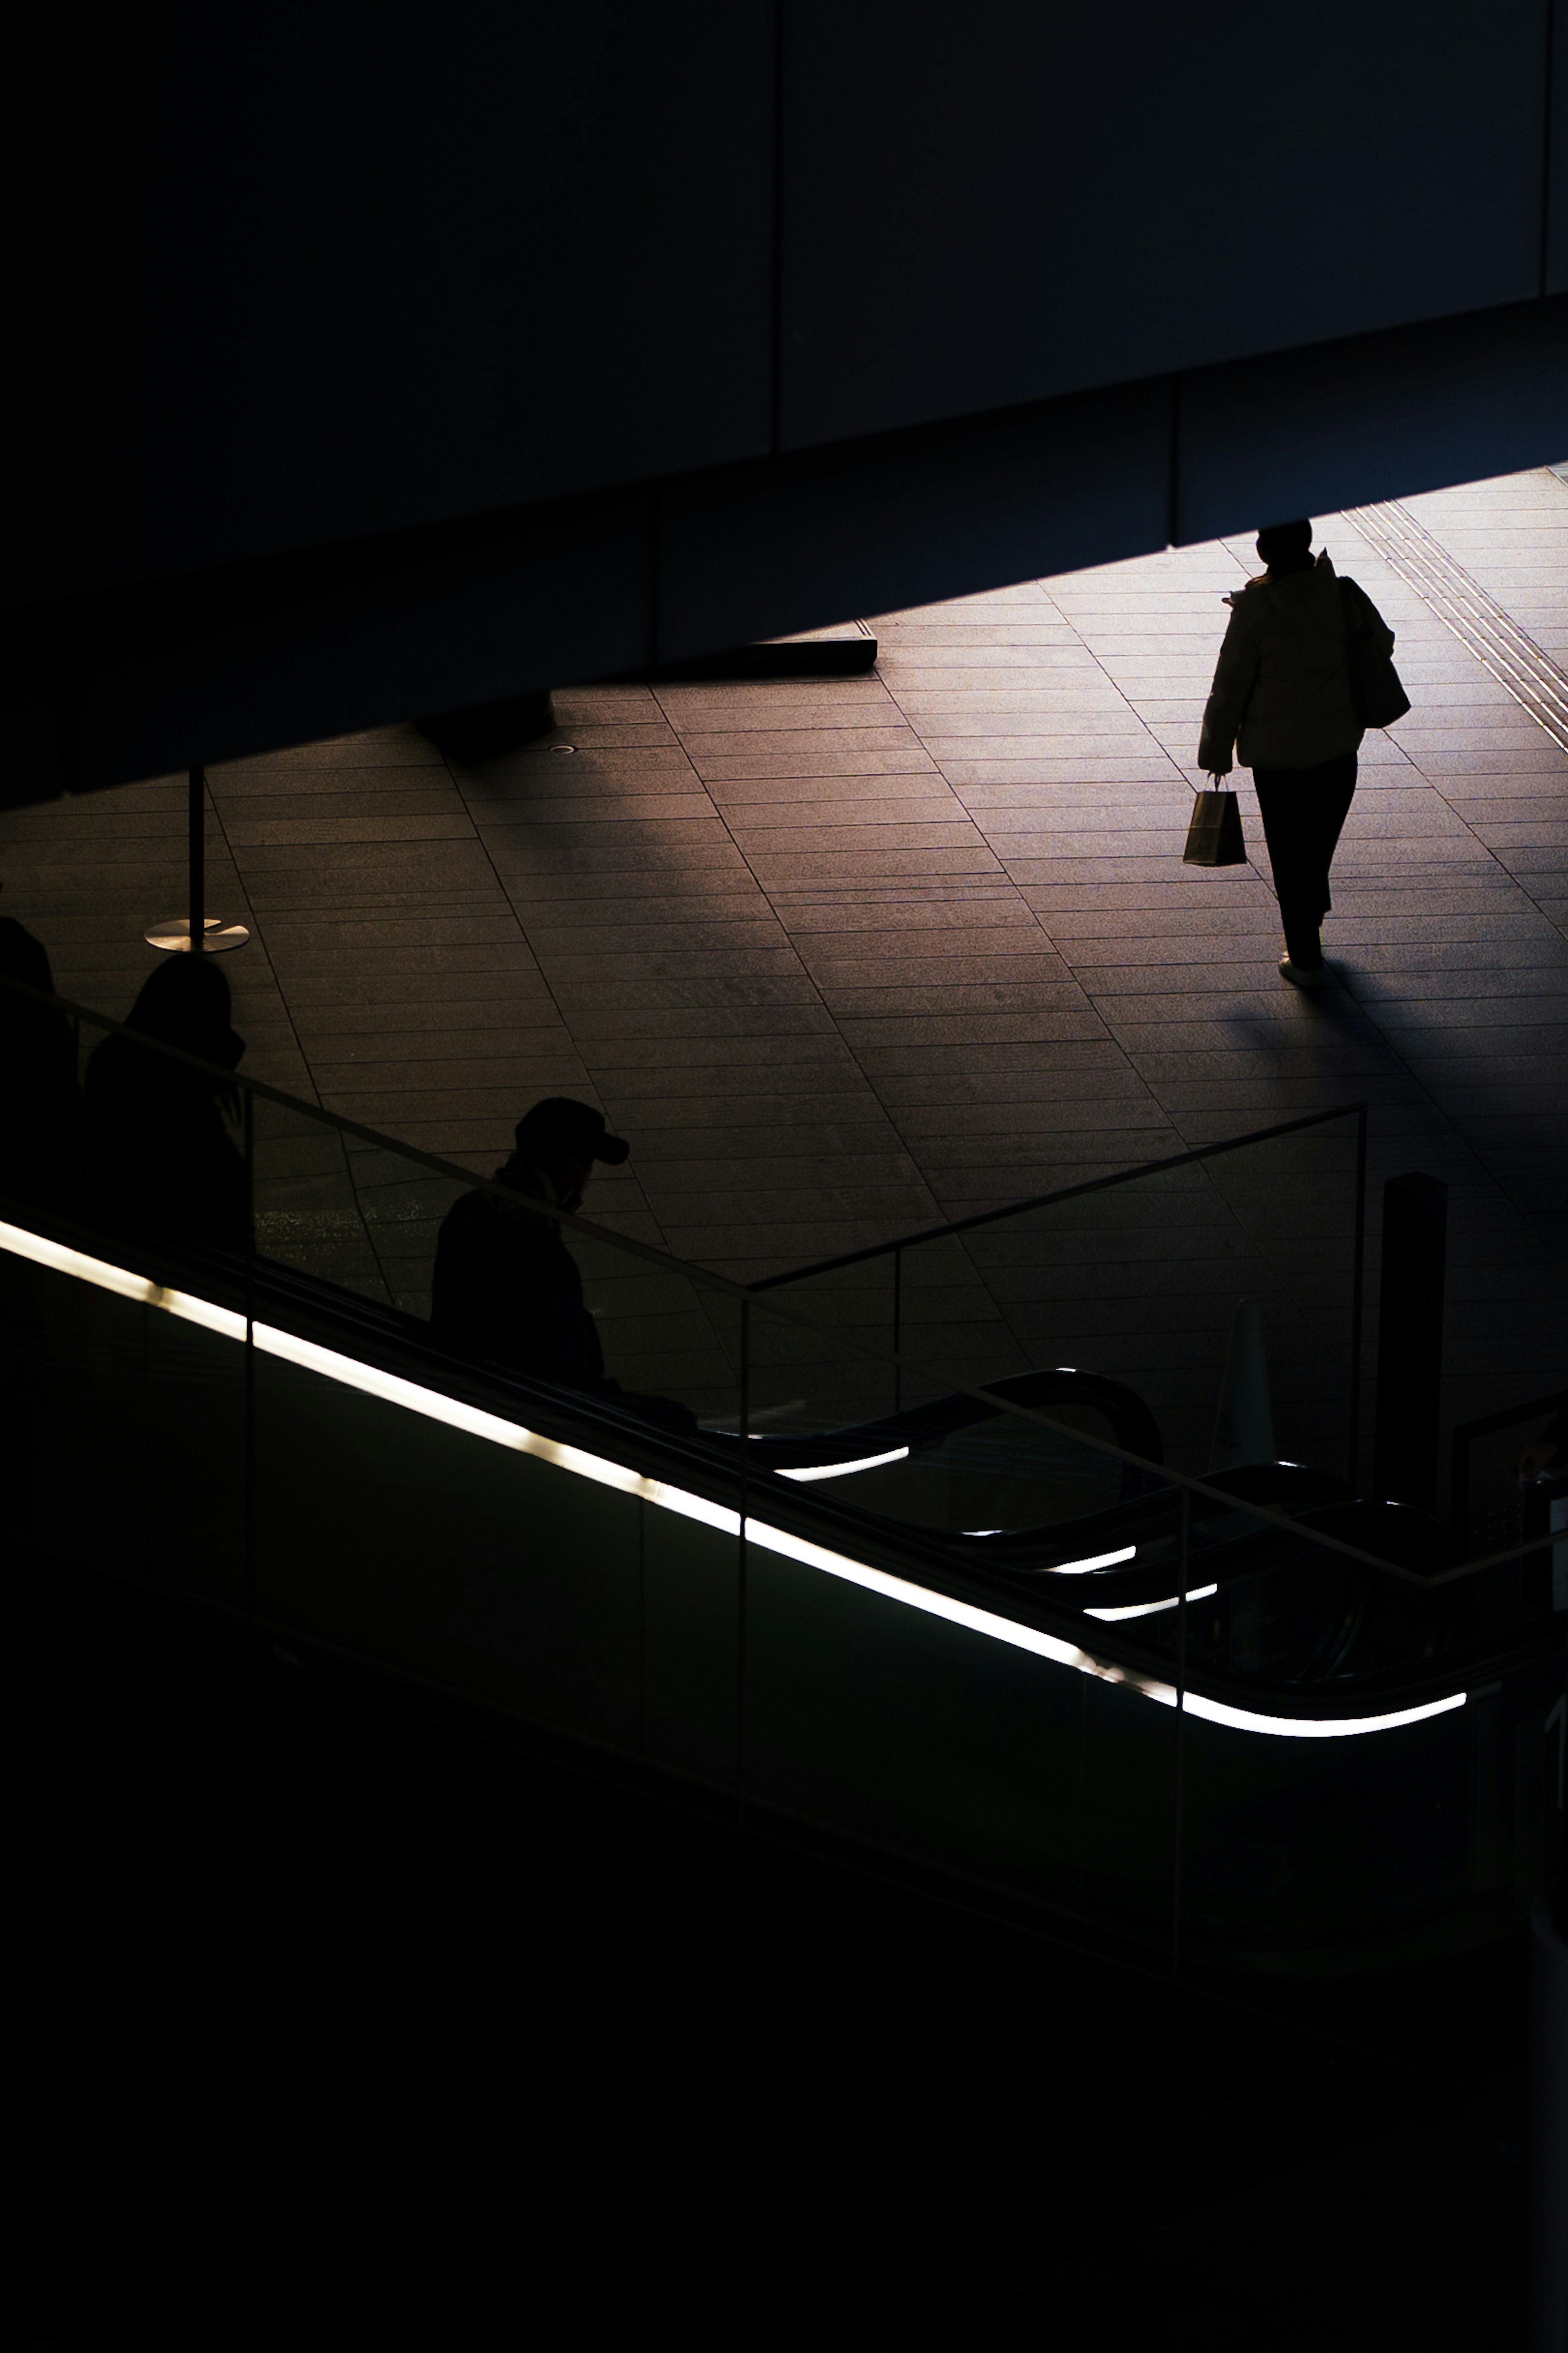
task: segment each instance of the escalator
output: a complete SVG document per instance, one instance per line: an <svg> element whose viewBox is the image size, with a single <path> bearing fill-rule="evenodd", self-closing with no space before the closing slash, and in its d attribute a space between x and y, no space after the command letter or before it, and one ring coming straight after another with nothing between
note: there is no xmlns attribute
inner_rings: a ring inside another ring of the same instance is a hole
<svg viewBox="0 0 1568 2353"><path fill-rule="evenodd" d="M633 1762L639 1770L994 1892L1136 1949L1167 1942L1178 1875L1184 1945L1225 1967L1289 1972L1365 1969L1479 1944L1517 1928L1542 1879L1558 1796L1563 1641L1539 1554L1457 1577L1443 1531L1420 1515L1363 1501L1304 1466L1265 1465L1198 1483L1164 1469L1149 1410L1121 1383L1047 1370L857 1418L830 1409L868 1391L869 1352L847 1373L797 1316L759 1339L759 1313L729 1286L604 1235L653 1361L648 1284L698 1286L678 1306L698 1428L650 1421L626 1400L506 1376L443 1356L410 1308L281 1257L129 1240L15 1201L0 1207L8 1495L14 1532L37 1558L114 1571L292 1647L345 1659ZM782 1431L761 1404L764 1362L814 1401ZM1507 1587L1507 1607L1483 1606L1489 1578Z"/></svg>

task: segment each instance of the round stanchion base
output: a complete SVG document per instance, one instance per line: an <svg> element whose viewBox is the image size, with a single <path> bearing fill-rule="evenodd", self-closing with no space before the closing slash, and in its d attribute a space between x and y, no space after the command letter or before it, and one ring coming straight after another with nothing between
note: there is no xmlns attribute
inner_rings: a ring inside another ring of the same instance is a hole
<svg viewBox="0 0 1568 2353"><path fill-rule="evenodd" d="M156 949L173 953L190 953L197 944L193 941L189 918L175 918L153 924L144 934L145 941ZM239 924L226 924L221 918L205 918L205 934L199 944L201 952L216 953L237 948L247 942L250 935L247 928Z"/></svg>

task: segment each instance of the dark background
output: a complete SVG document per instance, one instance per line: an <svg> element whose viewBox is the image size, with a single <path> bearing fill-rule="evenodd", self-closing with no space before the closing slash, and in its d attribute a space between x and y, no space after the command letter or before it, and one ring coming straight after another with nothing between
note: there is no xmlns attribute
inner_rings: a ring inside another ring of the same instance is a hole
<svg viewBox="0 0 1568 2353"><path fill-rule="evenodd" d="M1219 0L1183 10L1000 0L971 9L685 0L665 6L268 5L213 11L168 0L131 13L66 5L25 21L12 64L13 364L6 385L11 489L0 676L12 720L0 796L25 802L1131 554L1175 542L1553 460L1568 413L1568 264L1564 0L1329 0L1298 22Z"/></svg>

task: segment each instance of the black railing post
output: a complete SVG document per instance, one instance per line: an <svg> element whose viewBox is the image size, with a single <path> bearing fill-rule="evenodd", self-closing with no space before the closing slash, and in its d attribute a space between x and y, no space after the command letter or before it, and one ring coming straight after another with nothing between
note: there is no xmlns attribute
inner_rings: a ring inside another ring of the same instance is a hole
<svg viewBox="0 0 1568 2353"><path fill-rule="evenodd" d="M1471 1512L1471 1439L1468 1431L1461 1427L1453 1431L1450 1446L1450 1480L1448 1504L1449 1527L1464 1551L1468 1549Z"/></svg>
<svg viewBox="0 0 1568 2353"><path fill-rule="evenodd" d="M1179 1979L1181 1958L1183 1831L1183 1772L1184 1742L1190 1493L1183 1488L1180 1505L1180 1576L1177 1631L1176 1711L1177 1715L1173 1800L1172 1980Z"/></svg>
<svg viewBox="0 0 1568 2353"><path fill-rule="evenodd" d="M1387 1179L1384 1186L1378 1335L1377 1391L1373 1451L1373 1483L1378 1495L1430 1512L1436 1508L1441 1389L1447 1187L1440 1180L1415 1173Z"/></svg>
<svg viewBox="0 0 1568 2353"><path fill-rule="evenodd" d="M254 1324L256 1260L255 1117L253 1092L247 1086L243 1089L243 1125L246 1200L244 1415L243 1508L247 1620L254 1630L258 1597L258 1494L256 1449L256 1398Z"/></svg>
<svg viewBox="0 0 1568 2353"><path fill-rule="evenodd" d="M902 1249L900 1245L892 1252L892 1351L896 1360L899 1356L901 1346L901 1283ZM895 1361L893 1379L893 1409L896 1414L901 1409L901 1365Z"/></svg>
<svg viewBox="0 0 1568 2353"><path fill-rule="evenodd" d="M747 1650L750 1371L750 1302L744 1299L740 1302L740 1463L738 1487L738 1521L735 1736L735 1791L737 1829L744 1829L746 1796L746 1670Z"/></svg>
<svg viewBox="0 0 1568 2353"><path fill-rule="evenodd" d="M191 767L188 777L188 892L187 896L191 953L200 952L205 942L205 768Z"/></svg>
<svg viewBox="0 0 1568 2353"><path fill-rule="evenodd" d="M148 944L164 952L218 953L243 945L250 936L247 927L212 919L210 928L205 908L205 831L207 787L205 767L196 765L187 771L187 860L186 914L154 923L142 934Z"/></svg>
<svg viewBox="0 0 1568 2353"><path fill-rule="evenodd" d="M1353 1246L1347 1481L1353 1493L1359 1487L1360 1439L1363 1353L1365 1221L1368 1141L1368 1113L1365 1104L1357 1107L1357 1146L1353 1221L1354 1232Z"/></svg>
<svg viewBox="0 0 1568 2353"><path fill-rule="evenodd" d="M1310 1129L1363 1110L1363 1106L1351 1103L1162 1158L952 1220L759 1279L747 1287L754 1294L883 1257L894 1250L961 1235L991 1224L1105 1191L1137 1180L1169 1172Z"/></svg>

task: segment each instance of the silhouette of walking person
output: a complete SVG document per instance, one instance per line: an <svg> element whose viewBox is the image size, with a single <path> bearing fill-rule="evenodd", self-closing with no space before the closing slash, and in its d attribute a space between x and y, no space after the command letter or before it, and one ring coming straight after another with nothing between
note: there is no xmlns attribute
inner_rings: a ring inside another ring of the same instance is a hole
<svg viewBox="0 0 1568 2353"><path fill-rule="evenodd" d="M1330 868L1353 795L1364 727L1358 714L1351 672L1350 637L1369 638L1384 656L1393 650L1394 635L1356 582L1337 577L1326 551L1312 557L1312 523L1302 521L1265 528L1255 543L1265 573L1226 599L1232 610L1203 722L1197 765L1215 779L1229 773L1235 757L1252 769L1285 936L1281 976L1300 987L1317 989L1325 976L1320 926L1331 906Z"/></svg>
<svg viewBox="0 0 1568 2353"><path fill-rule="evenodd" d="M21 1201L69 1210L79 1206L85 1152L84 1111L77 1080L75 1046L70 1024L64 1012L9 988L0 988L0 1194ZM0 975L53 993L53 980L47 953L39 942L12 917L0 917Z"/></svg>
<svg viewBox="0 0 1568 2353"><path fill-rule="evenodd" d="M223 1081L120 1035L109 1035L96 1048L88 1063L85 1084L93 1192L98 1213L105 1223L128 1233L243 1250L247 1240L248 1208L245 1163L224 1122L237 1092ZM231 1029L229 986L219 966L205 959L179 956L160 964L144 983L128 1018L128 1029L232 1071L244 1054L245 1041Z"/></svg>

